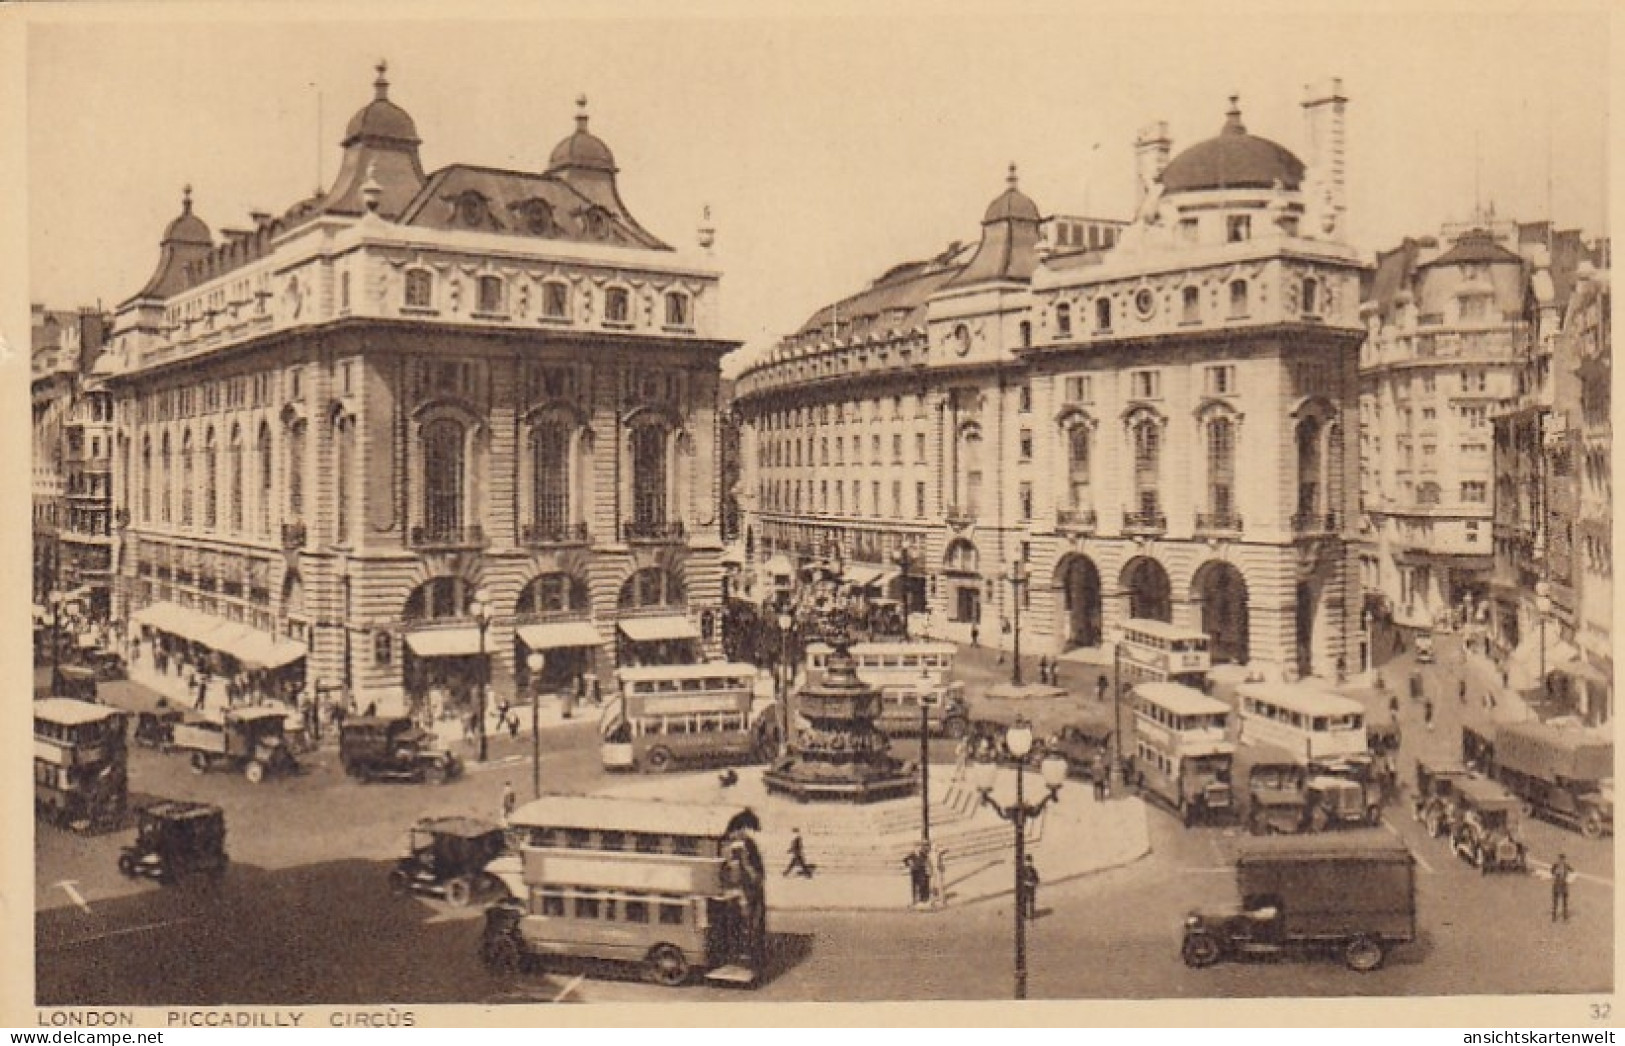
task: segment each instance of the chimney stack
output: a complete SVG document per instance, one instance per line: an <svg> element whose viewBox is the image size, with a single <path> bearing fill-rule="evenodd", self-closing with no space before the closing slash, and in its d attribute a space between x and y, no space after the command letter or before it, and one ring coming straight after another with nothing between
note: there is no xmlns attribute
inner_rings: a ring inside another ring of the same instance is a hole
<svg viewBox="0 0 1625 1046"><path fill-rule="evenodd" d="M1135 143L1137 185L1135 203L1136 210L1142 205L1154 183L1169 163L1171 146L1167 121L1156 121L1142 127L1138 132Z"/></svg>
<svg viewBox="0 0 1625 1046"><path fill-rule="evenodd" d="M1314 84L1306 85L1302 105L1305 115L1308 156L1305 198L1309 233L1318 237L1333 239L1343 237L1343 221L1347 206L1345 178L1345 114L1347 102L1340 78L1331 78Z"/></svg>

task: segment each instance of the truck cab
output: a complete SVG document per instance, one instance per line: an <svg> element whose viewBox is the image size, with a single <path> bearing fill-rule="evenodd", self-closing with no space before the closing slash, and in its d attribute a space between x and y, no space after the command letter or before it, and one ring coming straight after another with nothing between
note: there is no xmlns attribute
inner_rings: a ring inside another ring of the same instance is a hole
<svg viewBox="0 0 1625 1046"><path fill-rule="evenodd" d="M1415 860L1401 842L1387 834L1368 830L1327 836L1249 840L1236 859L1237 904L1225 911L1188 913L1184 926L1181 957L1188 966L1202 968L1224 960L1319 952L1335 954L1351 969L1364 973L1381 966L1391 948L1416 939Z"/></svg>

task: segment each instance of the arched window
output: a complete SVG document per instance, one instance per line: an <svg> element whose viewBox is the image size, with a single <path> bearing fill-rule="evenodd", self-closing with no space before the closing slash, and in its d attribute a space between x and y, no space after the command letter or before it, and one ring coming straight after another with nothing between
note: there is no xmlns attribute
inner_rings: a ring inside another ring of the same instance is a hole
<svg viewBox="0 0 1625 1046"><path fill-rule="evenodd" d="M464 616L471 596L466 592L466 584L463 578L455 576L444 576L430 579L417 587L408 597L402 615L403 621L417 621L459 617Z"/></svg>
<svg viewBox="0 0 1625 1046"><path fill-rule="evenodd" d="M287 492L288 514L290 522L301 522L303 518L303 481L307 424L304 419L297 419L289 427L287 445Z"/></svg>
<svg viewBox="0 0 1625 1046"><path fill-rule="evenodd" d="M979 430L971 429L962 436L962 466L964 481L963 493L964 497L963 509L970 517L975 517L979 511L980 493L982 482L982 439Z"/></svg>
<svg viewBox="0 0 1625 1046"><path fill-rule="evenodd" d="M569 449L571 433L562 420L554 418L543 421L531 430L529 447L532 484L532 524L540 534L562 534L571 522Z"/></svg>
<svg viewBox="0 0 1625 1046"><path fill-rule="evenodd" d="M233 532L240 533L244 526L244 488L242 435L240 426L234 425L231 434L228 455L229 487L229 526Z"/></svg>
<svg viewBox="0 0 1625 1046"><path fill-rule="evenodd" d="M1320 498L1321 453L1320 448L1321 422L1318 417L1310 416L1302 419L1297 426L1298 494L1298 511L1301 515L1309 516L1321 513Z"/></svg>
<svg viewBox="0 0 1625 1046"><path fill-rule="evenodd" d="M1019 327L1020 344L1024 348L1030 347L1032 343L1032 327L1030 322L1025 320L1020 322Z"/></svg>
<svg viewBox="0 0 1625 1046"><path fill-rule="evenodd" d="M218 495L218 452L214 428L207 429L204 444L203 526L211 531L217 527Z"/></svg>
<svg viewBox="0 0 1625 1046"><path fill-rule="evenodd" d="M162 439L161 452L161 486L160 519L163 524L172 523L172 496L173 476L170 434L165 432Z"/></svg>
<svg viewBox="0 0 1625 1046"><path fill-rule="evenodd" d="M622 610L656 606L680 606L684 604L686 597L681 581L674 573L659 567L649 567L636 571L623 585L618 598L618 607Z"/></svg>
<svg viewBox="0 0 1625 1046"><path fill-rule="evenodd" d="M151 435L143 436L141 459L140 511L143 522L152 523L152 510L151 495L153 460Z"/></svg>
<svg viewBox="0 0 1625 1046"><path fill-rule="evenodd" d="M1160 427L1155 418L1143 416L1133 423L1132 434L1136 512L1148 518L1158 515L1159 509Z"/></svg>
<svg viewBox="0 0 1625 1046"><path fill-rule="evenodd" d="M667 431L663 425L651 422L635 426L630 433L630 441L633 500L633 522L639 526L664 524L667 519L668 490L667 475Z"/></svg>
<svg viewBox="0 0 1625 1046"><path fill-rule="evenodd" d="M555 572L538 576L525 586L518 597L515 613L521 615L533 615L585 611L590 609L590 595L586 583L567 573Z"/></svg>
<svg viewBox="0 0 1625 1046"><path fill-rule="evenodd" d="M1211 419L1207 425L1207 455L1208 509L1220 521L1228 520L1234 515L1235 453L1235 426L1232 419L1223 416Z"/></svg>
<svg viewBox="0 0 1625 1046"><path fill-rule="evenodd" d="M1067 432L1067 474L1069 505L1076 510L1088 509L1091 505L1090 484L1090 469L1091 436L1086 424L1074 424Z"/></svg>
<svg viewBox="0 0 1625 1046"><path fill-rule="evenodd" d="M274 479L274 466L273 449L269 425L263 421L258 432L257 451L259 467L258 519L259 531L262 536L269 536Z"/></svg>
<svg viewBox="0 0 1625 1046"><path fill-rule="evenodd" d="M183 527L191 527L194 522L193 510L195 480L191 431L186 429L182 437L181 460L181 470L182 474L181 489L180 522Z"/></svg>
<svg viewBox="0 0 1625 1046"><path fill-rule="evenodd" d="M450 418L439 418L428 423L422 429L422 441L424 480L424 528L429 540L457 539L464 520L465 456L464 429L462 424Z"/></svg>

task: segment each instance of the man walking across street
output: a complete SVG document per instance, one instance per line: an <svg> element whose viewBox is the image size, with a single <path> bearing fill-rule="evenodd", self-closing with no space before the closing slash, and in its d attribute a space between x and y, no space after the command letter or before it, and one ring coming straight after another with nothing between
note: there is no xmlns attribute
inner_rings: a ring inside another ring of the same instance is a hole
<svg viewBox="0 0 1625 1046"><path fill-rule="evenodd" d="M1552 903L1551 920L1557 922L1560 908L1564 922L1569 920L1569 883L1574 873L1564 854L1560 854L1551 868L1552 888Z"/></svg>
<svg viewBox="0 0 1625 1046"><path fill-rule="evenodd" d="M1431 697L1425 699L1424 704L1424 722L1427 730L1431 732L1433 728L1434 707Z"/></svg>
<svg viewBox="0 0 1625 1046"><path fill-rule="evenodd" d="M1109 687L1106 677L1103 673L1097 679L1097 683L1096 687L1097 693L1097 702L1103 703L1106 699L1107 692Z"/></svg>
<svg viewBox="0 0 1625 1046"><path fill-rule="evenodd" d="M505 782L501 802L501 820L504 825L508 824L509 820L515 809L517 804L516 794L513 789L510 782Z"/></svg>
<svg viewBox="0 0 1625 1046"><path fill-rule="evenodd" d="M799 828L794 828L788 850L790 860L782 875L787 876L794 870L803 878L812 878L812 868L805 861L804 844Z"/></svg>

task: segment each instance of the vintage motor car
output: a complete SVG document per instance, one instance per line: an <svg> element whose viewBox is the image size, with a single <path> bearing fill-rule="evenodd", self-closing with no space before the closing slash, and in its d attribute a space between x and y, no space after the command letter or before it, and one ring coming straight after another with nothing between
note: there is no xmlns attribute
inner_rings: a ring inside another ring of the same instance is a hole
<svg viewBox="0 0 1625 1046"><path fill-rule="evenodd" d="M161 801L139 810L137 832L134 843L123 848L118 860L119 872L131 878L145 877L163 883L174 883L196 875L218 878L226 871L229 861L225 848L226 825L223 809L212 804L178 801Z"/></svg>
<svg viewBox="0 0 1625 1046"><path fill-rule="evenodd" d="M1415 638L1415 656L1418 664L1429 664L1435 661L1434 649L1434 636L1432 632L1419 632Z"/></svg>
<svg viewBox="0 0 1625 1046"><path fill-rule="evenodd" d="M1065 759L1069 774L1091 780L1099 772L1109 765L1112 736L1112 729L1106 725L1072 723L1063 725L1044 742L1044 749Z"/></svg>
<svg viewBox="0 0 1625 1046"><path fill-rule="evenodd" d="M81 651L81 658L85 665L93 671L98 679L104 681L116 681L128 678L128 673L123 657L117 651L98 648Z"/></svg>
<svg viewBox="0 0 1625 1046"><path fill-rule="evenodd" d="M98 678L94 669L78 665L64 664L55 668L51 684L51 693L55 696L68 697L91 702L97 701L98 693Z"/></svg>
<svg viewBox="0 0 1625 1046"><path fill-rule="evenodd" d="M221 719L188 719L174 725L172 746L175 750L188 751L193 771L202 773L216 766L241 769L249 783L260 783L268 773L289 774L296 772L298 765L284 737L286 709L262 706L228 710Z"/></svg>
<svg viewBox="0 0 1625 1046"><path fill-rule="evenodd" d="M137 744L167 752L173 746L175 725L185 719L182 710L172 707L161 707L151 710L144 710L137 713L133 729L132 740Z"/></svg>
<svg viewBox="0 0 1625 1046"><path fill-rule="evenodd" d="M1437 838L1446 834L1453 822L1458 784L1471 778L1471 772L1459 763L1418 759L1416 765L1416 794L1413 804L1413 818L1424 825L1430 836Z"/></svg>
<svg viewBox="0 0 1625 1046"><path fill-rule="evenodd" d="M1451 848L1458 856L1487 874L1493 871L1528 871L1526 846L1514 835L1514 817L1518 804L1518 800L1492 781L1479 778L1469 778L1455 783L1456 797L1453 823L1450 830Z"/></svg>
<svg viewBox="0 0 1625 1046"><path fill-rule="evenodd" d="M416 894L442 897L454 907L463 907L475 898L499 890L502 882L486 870L486 866L506 849L506 834L502 827L479 819L463 816L421 818L409 831L409 852L397 862L389 877L390 890L399 895Z"/></svg>
<svg viewBox="0 0 1625 1046"><path fill-rule="evenodd" d="M1254 764L1248 775L1249 811L1247 821L1248 831L1255 835L1321 832L1331 828L1375 824L1381 820L1381 809L1375 785L1368 785L1349 773L1341 775L1322 765L1307 766L1294 762L1265 762Z"/></svg>
<svg viewBox="0 0 1625 1046"><path fill-rule="evenodd" d="M1328 952L1339 956L1348 967L1361 973L1381 967L1390 948L1416 939L1415 860L1401 842L1385 833L1369 830L1324 836L1249 840L1235 861L1239 904L1224 913L1189 912L1185 920L1181 956L1189 967L1208 967L1226 958L1271 957L1296 952Z"/></svg>
<svg viewBox="0 0 1625 1046"><path fill-rule="evenodd" d="M380 779L394 779L443 784L460 775L463 769L461 761L453 754L441 747L433 735L421 729L407 716L369 716L347 719L340 730L340 759L346 773L364 782Z"/></svg>

